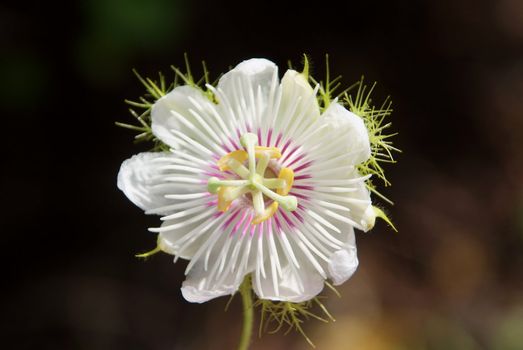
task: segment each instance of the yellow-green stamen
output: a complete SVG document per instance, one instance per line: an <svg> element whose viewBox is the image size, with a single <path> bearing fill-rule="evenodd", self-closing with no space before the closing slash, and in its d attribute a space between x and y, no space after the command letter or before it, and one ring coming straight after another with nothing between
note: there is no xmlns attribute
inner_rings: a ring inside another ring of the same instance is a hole
<svg viewBox="0 0 523 350"><path fill-rule="evenodd" d="M281 157L279 148L258 146L258 136L252 133L246 133L240 138L240 142L244 149L231 152L220 158L217 164L221 171L233 171L240 179L223 180L216 177L210 177L207 184L209 193L218 194L218 209L224 212L228 210L234 200L245 194L251 194L252 202L255 213L252 224L256 225L272 217L276 212L279 206L288 211L293 211L297 209L297 197L288 194L292 186L294 174L290 168L282 168L278 177L265 178L267 172L274 175L269 167L271 159L277 159ZM273 201L266 209L266 199ZM247 167L243 164L247 161Z"/></svg>

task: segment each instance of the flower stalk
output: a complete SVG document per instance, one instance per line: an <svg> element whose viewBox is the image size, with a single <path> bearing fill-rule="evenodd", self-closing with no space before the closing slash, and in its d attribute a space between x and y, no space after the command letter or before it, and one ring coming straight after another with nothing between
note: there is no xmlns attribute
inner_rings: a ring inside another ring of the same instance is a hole
<svg viewBox="0 0 523 350"><path fill-rule="evenodd" d="M248 350L251 341L253 326L254 317L253 314L253 301L251 285L250 276L246 276L244 280L239 289L242 298L243 314L243 322L242 331L239 344L237 350Z"/></svg>

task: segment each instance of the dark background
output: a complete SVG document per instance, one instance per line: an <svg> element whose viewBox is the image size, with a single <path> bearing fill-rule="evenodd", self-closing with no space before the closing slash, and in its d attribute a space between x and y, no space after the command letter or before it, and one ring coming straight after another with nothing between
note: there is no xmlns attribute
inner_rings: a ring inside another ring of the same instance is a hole
<svg viewBox="0 0 523 350"><path fill-rule="evenodd" d="M89 0L78 2L0 4L0 64L3 154L1 163L2 245L1 344L11 349L230 349L235 347L241 321L238 298L225 313L226 297L201 305L185 303L179 292L185 263L172 264L169 256L156 256L143 263L132 255L154 247L155 237L145 229L156 224L157 217L146 217L116 189L116 177L121 161L148 147L132 145L132 133L114 126L114 121L132 122L123 99L139 97L144 91L130 69L153 77L160 70L172 77L169 65L183 66L183 53L188 51L197 77L201 74L199 60L206 59L213 78L248 57L266 57L285 69L288 59L299 64L303 52L311 56L314 76L323 77L325 52L330 54L332 74L341 74L346 87L364 74L369 81L378 81L375 97L378 102L390 93L394 102L393 127L399 134L394 141L403 151L397 164L386 169L393 186L383 191L397 203L388 210L400 231L396 234L380 222L371 233L358 235L360 267L354 277L340 288L342 300L326 290L327 304L338 321L329 325L310 320L304 327L319 349L523 349L523 29L523 2L516 0L480 1L470 0L380 1L295 3L146 0ZM308 349L300 335L279 333L254 340L253 349Z"/></svg>

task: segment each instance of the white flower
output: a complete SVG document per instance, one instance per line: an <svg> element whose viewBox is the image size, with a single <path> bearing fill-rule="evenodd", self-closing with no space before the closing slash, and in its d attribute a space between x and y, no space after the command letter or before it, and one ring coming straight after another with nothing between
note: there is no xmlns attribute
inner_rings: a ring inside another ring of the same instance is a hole
<svg viewBox="0 0 523 350"><path fill-rule="evenodd" d="M152 110L152 129L155 136L171 148L171 152L141 153L125 161L118 176L118 186L132 202L150 214L162 214L162 226L149 230L158 233L158 245L164 251L190 261L186 270L187 278L182 287L183 296L190 302L204 302L210 299L235 292L247 274L252 274L253 289L260 298L296 302L306 301L319 294L328 278L337 286L351 277L358 265L354 228L366 231L374 225L375 215L365 181L369 177L358 174L357 166L369 158L370 152L368 133L361 118L350 112L334 100L321 115L316 96L319 87L313 89L303 75L293 70L287 70L280 84L276 64L264 59L252 59L243 62L222 77L216 87L208 86L218 102L214 104L200 89L189 86L179 86L156 102Z"/></svg>

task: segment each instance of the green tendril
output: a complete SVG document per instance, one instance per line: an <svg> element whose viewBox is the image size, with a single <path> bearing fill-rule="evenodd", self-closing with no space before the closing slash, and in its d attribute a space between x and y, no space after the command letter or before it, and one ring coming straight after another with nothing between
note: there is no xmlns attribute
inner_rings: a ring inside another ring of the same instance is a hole
<svg viewBox="0 0 523 350"><path fill-rule="evenodd" d="M174 77L173 82L167 86L165 76L160 72L157 80L142 77L134 68L133 72L139 81L145 88L145 94L141 96L136 100L124 100L130 106L129 111L137 123L134 124L119 122L114 123L118 126L138 133L134 137L134 143L149 142L153 143L152 151L168 151L170 147L154 136L152 132L151 125L152 121L151 116L151 110L154 103L178 86L183 85L189 85L202 91L212 102L216 103L216 99L212 91L205 87L209 82L209 72L204 61L202 61L203 76L195 82L190 66L188 55L184 53L185 73L176 67L171 66L174 72Z"/></svg>
<svg viewBox="0 0 523 350"><path fill-rule="evenodd" d="M393 111L391 107L392 103L388 96L380 107L376 108L372 103L371 95L377 83L373 83L370 87L364 84L363 76L358 83L358 90L354 96L345 93L345 99L350 111L362 118L368 131L371 148L371 156L367 161L359 166L359 170L363 175L371 174L381 179L385 186L390 186L391 184L386 177L382 164L396 162L393 156L393 152L401 153L401 150L393 146L390 139L398 133L386 133L387 129L391 127L391 122L387 122L386 118L390 116ZM369 182L371 188L375 191L375 187ZM388 199L387 202L391 203Z"/></svg>
<svg viewBox="0 0 523 350"><path fill-rule="evenodd" d="M135 255L136 258L146 259L162 251L160 247L158 246L153 249L149 251L144 253L140 253Z"/></svg>
<svg viewBox="0 0 523 350"><path fill-rule="evenodd" d="M341 75L331 79L329 55L325 54L325 75L324 80L317 80L309 74L309 61L305 55L303 73L307 72L309 81L315 85L319 85L319 92L317 98L321 112L325 111L331 103L340 99L339 103L346 105L350 111L362 118L368 131L371 153L369 159L358 166L358 171L363 175L369 175L380 180L386 187L391 185L385 174L384 165L395 163L393 152L402 153L399 149L393 146L391 138L398 134L387 132L391 125L388 119L392 112L390 96L386 98L379 108L374 105L371 97L376 83L370 86L364 85L364 77L340 92L341 82ZM373 193L388 204L393 206L393 202L377 190L376 184L369 178L366 182L367 188ZM393 229L397 231L392 222L382 209L376 208L376 216L387 222ZM355 94L349 93L356 88Z"/></svg>
<svg viewBox="0 0 523 350"><path fill-rule="evenodd" d="M376 84L374 82L370 87L364 84L364 77L362 77L358 83L358 88L355 95L345 94L344 101L348 106L349 110L362 118L367 129L371 148L371 154L368 160L358 166L359 172L363 175L371 175L375 178L381 180L385 187L392 185L385 175L384 164L392 164L396 162L393 155L394 152L402 153L400 149L394 147L391 138L398 134L386 132L392 125L387 119L393 111L391 107L392 103L389 96L386 98L379 108L374 106L371 96ZM377 196L390 205L395 204L376 189L376 184L370 178L366 183L368 189ZM390 219L382 209L377 207L373 207L377 217L385 221L393 230L397 232L397 230Z"/></svg>
<svg viewBox="0 0 523 350"><path fill-rule="evenodd" d="M303 336L306 341L311 347L315 348L315 345L305 332L302 325L307 319L314 319L326 323L335 321L335 319L320 300L321 297L316 297L308 301L300 303L295 303L283 301L275 301L260 299L256 301L255 306L261 308L261 317L259 329L260 338L263 332L273 334L285 328L285 334L288 334L291 330L295 330ZM310 310L316 306L321 310L321 313L316 313Z"/></svg>
<svg viewBox="0 0 523 350"><path fill-rule="evenodd" d="M342 76L340 75L331 80L329 57L327 53L325 56L325 79L319 81L311 76L309 76L310 81L315 85L320 85L319 90L318 103L322 112L328 108L332 101L342 96L353 89L358 85L358 82L351 85L347 88L340 91L341 83Z"/></svg>
<svg viewBox="0 0 523 350"><path fill-rule="evenodd" d="M377 217L383 220L396 232L398 232L398 231L394 225L391 220L388 216L384 211L384 210L375 206L373 206L373 209L375 213L376 217Z"/></svg>

